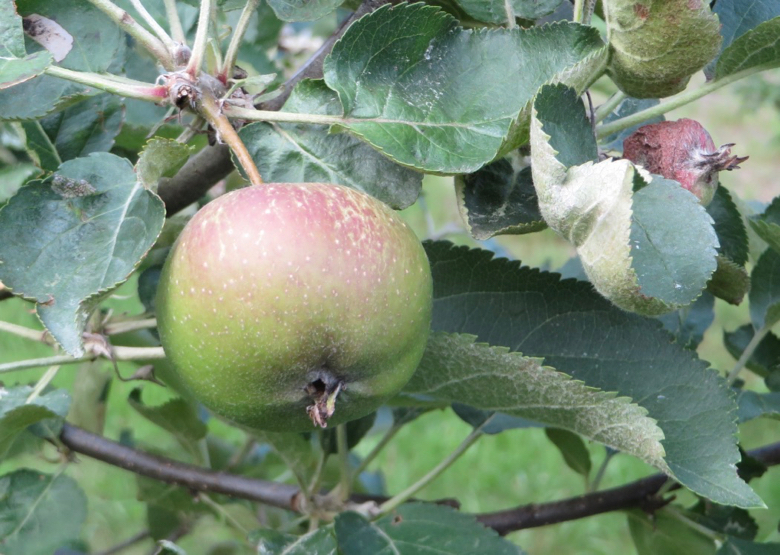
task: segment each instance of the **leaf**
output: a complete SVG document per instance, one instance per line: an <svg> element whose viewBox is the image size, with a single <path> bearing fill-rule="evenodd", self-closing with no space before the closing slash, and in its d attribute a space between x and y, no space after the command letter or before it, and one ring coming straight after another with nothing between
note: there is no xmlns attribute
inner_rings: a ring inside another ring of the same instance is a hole
<svg viewBox="0 0 780 555"><path fill-rule="evenodd" d="M715 68L715 80L722 79L740 72L758 68L762 70L780 67L780 41L776 40L780 32L780 17L775 17L758 25L752 30L739 37L721 53Z"/></svg>
<svg viewBox="0 0 780 555"><path fill-rule="evenodd" d="M384 6L354 23L336 44L323 65L326 84L338 93L345 119L341 125L402 165L431 173L452 174L473 172L500 154L527 141L527 114L518 119L538 88L548 80L563 79L581 91L594 69L604 65L606 51L596 29L572 23L561 23L530 29L468 31L458 27L454 18L436 8L420 4Z"/></svg>
<svg viewBox="0 0 780 555"><path fill-rule="evenodd" d="M190 147L177 141L154 136L145 146L141 152L135 167L140 182L149 190L156 191L159 180L164 177L172 177L184 164L188 160L191 153Z"/></svg>
<svg viewBox="0 0 780 555"><path fill-rule="evenodd" d="M714 321L714 296L706 291L691 304L674 312L658 317L665 327L675 338L677 343L687 349L695 350L701 342L706 331Z"/></svg>
<svg viewBox="0 0 780 555"><path fill-rule="evenodd" d="M697 505L687 512L686 515L709 529L747 540L754 539L758 531L758 525L748 511L740 508L730 507L704 501L700 501Z"/></svg>
<svg viewBox="0 0 780 555"><path fill-rule="evenodd" d="M542 366L540 359L527 358L504 347L492 347L483 343L475 343L474 336L451 334L435 331L430 338L418 369L404 389L404 393L423 395L432 398L469 405L482 410L495 411L572 431L621 451L632 454L659 468L669 471L663 461L664 452L659 442L663 436L653 420L646 418L646 412L625 399L590 388L549 367Z"/></svg>
<svg viewBox="0 0 780 555"><path fill-rule="evenodd" d="M155 552L155 555L187 555L187 552L182 548L171 541L166 539L164 539L157 542L159 547Z"/></svg>
<svg viewBox="0 0 780 555"><path fill-rule="evenodd" d="M101 152L110 150L114 143L114 139L119 132L123 122L124 108L120 99L114 95L100 94L77 103L69 108L36 121L22 122L27 150L38 167L50 172L55 171L63 162L88 155L94 152Z"/></svg>
<svg viewBox="0 0 780 555"><path fill-rule="evenodd" d="M18 436L34 424L46 422L47 435L57 434L70 406L70 396L66 390L56 390L37 397L30 403L25 403L33 389L28 386L18 386L7 390L0 387L0 460L4 457Z"/></svg>
<svg viewBox="0 0 780 555"><path fill-rule="evenodd" d="M608 123L622 118L652 107L660 103L659 99L639 99L631 97L626 97L620 103L615 110L604 119L604 123ZM623 141L641 126L657 123L665 120L664 116L660 115L648 119L635 125L606 137L602 140L603 148L609 151L616 151L622 153L623 149Z"/></svg>
<svg viewBox="0 0 780 555"><path fill-rule="evenodd" d="M100 73L108 70L115 58L123 54L126 48L124 33L101 11L89 2L74 2L70 0L17 0L18 13L23 16L34 14L55 20L73 39L73 48L59 65L67 69ZM0 119L23 120L41 117L58 107L64 107L75 97L96 94L94 89L57 78L43 75L6 90L0 90ZM28 41L27 49L30 54L44 50L40 45Z"/></svg>
<svg viewBox="0 0 780 555"><path fill-rule="evenodd" d="M731 193L722 185L716 189L712 202L705 208L714 222L714 227L720 245L718 252L739 266L743 266L748 262L749 249L747 231L743 218L732 198Z"/></svg>
<svg viewBox="0 0 780 555"><path fill-rule="evenodd" d="M319 19L332 12L343 3L343 0L268 0L268 3L280 20L289 22L312 21Z"/></svg>
<svg viewBox="0 0 780 555"><path fill-rule="evenodd" d="M456 194L461 215L471 234L476 240L485 240L499 234L521 234L539 231L547 227L539 211L538 202L532 180L530 166L521 166L517 160L504 158L488 165L471 174L455 176Z"/></svg>
<svg viewBox="0 0 780 555"><path fill-rule="evenodd" d="M596 143L581 100L573 89L560 85L545 85L540 91L534 103L531 131L533 180L538 194L540 210L547 224L575 246L589 280L600 293L622 308L648 315L658 315L691 303L698 297L715 269L717 240L710 218L695 197L676 182L657 177L635 192L635 182L645 183L634 167L628 160L593 162L597 157ZM681 229L685 230L686 241L679 240Z"/></svg>
<svg viewBox="0 0 780 555"><path fill-rule="evenodd" d="M740 305L751 288L751 279L747 272L746 268L735 263L726 257L719 255L716 257L717 267L710 280L707 284L707 291L713 295L733 305Z"/></svg>
<svg viewBox="0 0 780 555"><path fill-rule="evenodd" d="M307 483L311 474L315 462L315 458L311 443L304 435L295 433L283 433L252 431L260 442L269 444L294 474L297 478L299 483Z"/></svg>
<svg viewBox="0 0 780 555"><path fill-rule="evenodd" d="M37 52L21 58L0 58L0 90L6 89L27 81L43 73L52 63L52 56L47 52Z"/></svg>
<svg viewBox="0 0 780 555"><path fill-rule="evenodd" d="M333 534L333 529L329 526L301 536L295 536L268 529L261 529L253 531L249 536L248 541L256 547L255 552L261 555L336 555L337 551L336 540Z"/></svg>
<svg viewBox="0 0 780 555"><path fill-rule="evenodd" d="M80 535L80 529L86 518L87 503L86 496L73 479L61 474L52 476L28 469L21 469L0 477L0 548L4 555L50 555L65 542L76 540Z"/></svg>
<svg viewBox="0 0 780 555"><path fill-rule="evenodd" d="M200 419L194 406L181 398L175 398L155 407L144 405L141 398L141 388L134 388L128 398L129 405L145 418L170 433L187 449L192 450L194 443L204 438L208 431L207 426Z"/></svg>
<svg viewBox="0 0 780 555"><path fill-rule="evenodd" d="M0 168L0 209L4 205L7 200L17 192L19 188L31 178L39 174L39 170L33 165L28 163L22 163Z"/></svg>
<svg viewBox="0 0 780 555"><path fill-rule="evenodd" d="M773 0L733 0L716 2L712 11L717 15L721 25L720 33L723 38L721 52L731 45L733 41L754 28L759 24L780 15L780 4ZM705 68L708 78L712 78L718 57Z"/></svg>
<svg viewBox="0 0 780 555"><path fill-rule="evenodd" d="M780 543L772 542L764 543L760 543L738 539L730 536L725 543L721 546L715 555L776 555L780 550Z"/></svg>
<svg viewBox="0 0 780 555"><path fill-rule="evenodd" d="M603 6L610 48L610 61L608 70L617 86L628 95L638 98L659 98L678 93L684 89L692 75L712 60L719 50L721 42L718 18L711 13L708 3L688 0L604 0Z"/></svg>
<svg viewBox="0 0 780 555"><path fill-rule="evenodd" d="M160 232L164 219L164 206L159 198L139 184L128 161L107 153L96 153L63 164L54 178L33 182L23 187L0 212L0 233L5 239L0 246L0 280L15 292L38 303L37 313L46 327L69 354L80 357L84 354L82 335L88 317L97 304L114 288L125 281L154 242ZM78 186L71 195L58 183L64 181ZM81 188L95 191L79 197Z"/></svg>
<svg viewBox="0 0 780 555"><path fill-rule="evenodd" d="M655 511L651 516L637 508L627 511L629 529L638 555L656 555L660 554L669 555L713 555L715 547L714 541L709 537L683 521L669 514L668 510Z"/></svg>
<svg viewBox="0 0 780 555"><path fill-rule="evenodd" d="M355 420L350 421L345 424L347 435L347 444L348 450L354 448L371 429L376 419L376 411L365 416ZM320 430L320 444L323 450L329 453L337 453L338 449L337 443L336 430L332 428Z"/></svg>
<svg viewBox="0 0 780 555"><path fill-rule="evenodd" d="M780 320L780 253L768 248L761 256L754 266L751 276L751 288L749 296L751 320L755 329L758 330L764 327L771 327Z"/></svg>
<svg viewBox="0 0 780 555"><path fill-rule="evenodd" d="M367 193L379 199L396 209L406 208L416 201L422 186L422 174L402 167L389 160L361 141L347 134L329 134L325 126L302 124L274 124L258 123L244 127L238 132L256 163L261 174L267 182L320 182L341 184ZM338 115L341 111L337 96L324 85L323 81L305 80L297 85L284 106L283 111L329 115Z"/></svg>
<svg viewBox="0 0 780 555"><path fill-rule="evenodd" d="M335 517L335 530L340 555L392 554L407 555L422 553L435 553L441 555L522 555L520 548L501 537L494 531L484 527L471 516L441 505L417 503L409 503L401 506L392 513L372 522L355 512L343 512Z"/></svg>
<svg viewBox="0 0 780 555"><path fill-rule="evenodd" d="M521 267L519 262L493 258L492 252L455 246L441 241L425 243L434 282L433 331L476 335L478 341L507 347L528 357L544 357L544 363L590 386L631 398L646 409L664 433L665 459L675 478L690 489L717 502L745 507L761 506L761 501L737 475L734 468L739 458L736 442L736 408L733 395L721 377L691 352L672 342L659 322L619 310L595 292L589 283L570 280L561 281L557 275Z"/></svg>
<svg viewBox="0 0 780 555"><path fill-rule="evenodd" d="M544 430L548 438L558 449L561 453L567 466L579 474L587 478L591 470L591 463L590 454L585 444L579 435L573 433L563 429L549 427Z"/></svg>
<svg viewBox="0 0 780 555"><path fill-rule="evenodd" d="M513 0L508 3L498 0L459 0L458 4L465 10L468 15L479 21L502 25L508 23L510 18L513 25L516 17L529 20L535 20L554 12L561 3L561 0Z"/></svg>
<svg viewBox="0 0 780 555"><path fill-rule="evenodd" d="M16 12L15 3L8 0L4 0L0 2L0 56L6 57L23 58L26 54L23 27L23 20Z"/></svg>
<svg viewBox="0 0 780 555"><path fill-rule="evenodd" d="M752 229L775 251L780 252L780 197L775 197L762 214L749 217L748 221Z"/></svg>
<svg viewBox="0 0 780 555"><path fill-rule="evenodd" d="M780 393L776 392L764 393L760 393L748 390L744 390L739 392L737 396L738 409L738 419L740 423L766 416L775 419L780 419Z"/></svg>
<svg viewBox="0 0 780 555"><path fill-rule="evenodd" d="M746 367L760 376L768 376L780 363L780 338L770 331L760 342L747 362ZM732 332L724 332L724 345L734 359L739 359L742 353L754 336L755 330L751 324L747 324Z"/></svg>

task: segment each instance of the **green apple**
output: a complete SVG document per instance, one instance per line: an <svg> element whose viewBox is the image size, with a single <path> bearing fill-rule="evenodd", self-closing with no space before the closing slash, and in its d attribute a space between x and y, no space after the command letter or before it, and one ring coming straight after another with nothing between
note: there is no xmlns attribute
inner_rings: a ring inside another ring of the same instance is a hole
<svg viewBox="0 0 780 555"><path fill-rule="evenodd" d="M432 279L426 254L413 232L390 208L367 194L338 185L307 183L299 184L266 184L237 190L216 199L200 210L183 230L166 261L155 300L161 342L180 379L189 392L213 412L240 425L275 431L302 431L353 420L370 413L407 383L422 357L430 329L432 305Z"/></svg>

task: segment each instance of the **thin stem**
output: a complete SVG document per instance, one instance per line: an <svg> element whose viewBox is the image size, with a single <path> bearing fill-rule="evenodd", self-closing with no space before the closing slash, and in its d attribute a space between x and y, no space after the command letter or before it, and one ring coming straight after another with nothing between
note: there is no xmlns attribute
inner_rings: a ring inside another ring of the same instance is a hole
<svg viewBox="0 0 780 555"><path fill-rule="evenodd" d="M201 100L200 107L200 113L212 126L217 131L219 138L223 141L231 148L246 174L251 184L256 185L262 184L263 180L255 163L243 142L235 130L230 122L221 111L215 99L205 93Z"/></svg>
<svg viewBox="0 0 780 555"><path fill-rule="evenodd" d="M129 34L155 57L167 71L172 71L174 68L174 63L170 52L166 49L164 44L156 37L132 18L129 13L109 0L89 0L89 2L102 11L122 29Z"/></svg>
<svg viewBox="0 0 780 555"><path fill-rule="evenodd" d="M34 359L30 359L0 364L0 374L12 372L18 370L47 366L74 364L96 360L100 356L93 354L89 354L81 357L72 357L69 355L58 355ZM162 347L131 347L117 346L112 348L115 361L149 360L166 358Z"/></svg>
<svg viewBox="0 0 780 555"><path fill-rule="evenodd" d="M125 549L150 537L151 535L150 530L144 530L139 532L133 536L105 550L95 554L96 555L113 555Z"/></svg>
<svg viewBox="0 0 780 555"><path fill-rule="evenodd" d="M583 20L584 14L584 8L585 0L575 0L573 8L573 14L572 18L574 22L579 22L580 24Z"/></svg>
<svg viewBox="0 0 780 555"><path fill-rule="evenodd" d="M50 367L38 381L30 394L24 404L29 404L33 402L53 379L56 375L60 367L59 365Z"/></svg>
<svg viewBox="0 0 780 555"><path fill-rule="evenodd" d="M339 461L340 473L339 496L341 501L345 500L349 497L351 486L351 474L349 464L349 451L346 424L341 424L337 426L336 432L337 446Z"/></svg>
<svg viewBox="0 0 780 555"><path fill-rule="evenodd" d="M605 473L607 467L612 458L617 452L612 450L607 449L605 458L599 468L596 475L592 481L588 486L588 492L597 491Z"/></svg>
<svg viewBox="0 0 780 555"><path fill-rule="evenodd" d="M617 91L604 103L597 108L595 114L594 124L598 124L614 111L615 108L625 99L627 95L621 91Z"/></svg>
<svg viewBox="0 0 780 555"><path fill-rule="evenodd" d="M319 492L324 474L324 471L330 452L324 449L319 459L310 484L306 493L309 498Z"/></svg>
<svg viewBox="0 0 780 555"><path fill-rule="evenodd" d="M222 505L213 501L206 493L200 493L197 498L202 501L220 515L235 528L244 535L248 535L249 531L234 517L228 512L225 509Z"/></svg>
<svg viewBox="0 0 780 555"><path fill-rule="evenodd" d="M36 330L8 322L0 321L0 331L4 331L23 338L40 342L46 342L45 337L46 332L42 330Z"/></svg>
<svg viewBox="0 0 780 555"><path fill-rule="evenodd" d="M141 0L130 0L130 2L145 22L150 26L152 30L160 40L167 48L169 53L171 54L175 51L176 43L168 34L157 22L146 9L141 2Z"/></svg>
<svg viewBox="0 0 780 555"><path fill-rule="evenodd" d="M515 28L517 25L516 17L513 6L511 0L504 0L504 8L506 15L507 19L506 26L509 29Z"/></svg>
<svg viewBox="0 0 780 555"><path fill-rule="evenodd" d="M260 121L290 123L304 123L330 125L348 123L359 120L353 120L337 116L333 116L314 114L303 114L299 113L258 110L233 106L227 103L224 107L224 114L230 118L236 118L251 121ZM383 121L375 118L370 121Z"/></svg>
<svg viewBox="0 0 780 555"><path fill-rule="evenodd" d="M168 95L165 87L141 82L133 82L127 79L117 79L110 76L95 73L74 71L57 66L50 66L45 70L46 74L64 79L125 97L157 103L167 100Z"/></svg>
<svg viewBox="0 0 780 555"><path fill-rule="evenodd" d="M200 132L201 128L206 121L200 116L196 116L184 130L176 139L176 142L183 144L187 143Z"/></svg>
<svg viewBox="0 0 780 555"><path fill-rule="evenodd" d="M687 90L668 101L602 125L597 128L597 138L602 139L608 136L643 122L651 118L662 115L672 110L688 104L721 88L746 77L774 67L773 65L763 65L750 68L707 83L695 89Z"/></svg>
<svg viewBox="0 0 780 555"><path fill-rule="evenodd" d="M240 16L225 55L225 58L221 73L227 79L232 77L232 69L235 65L238 52L240 46L244 35L248 27L252 15L259 4L259 0L248 0Z"/></svg>
<svg viewBox="0 0 780 555"><path fill-rule="evenodd" d="M370 451L353 472L353 481L359 478L360 474L362 474L368 466L378 455L395 436L403 426L393 424L373 449Z"/></svg>
<svg viewBox="0 0 780 555"><path fill-rule="evenodd" d="M186 38L178 12L176 8L176 0L164 0L167 18L170 25L173 40L180 44L186 44Z"/></svg>
<svg viewBox="0 0 780 555"><path fill-rule="evenodd" d="M103 330L106 335L113 335L145 329L154 328L157 324L156 318L147 318L149 319L136 320L120 321L106 324Z"/></svg>
<svg viewBox="0 0 780 555"><path fill-rule="evenodd" d="M699 524L680 512L675 506L667 505L663 510L669 515L682 523L713 541L720 542L724 541L724 536L703 525Z"/></svg>
<svg viewBox="0 0 780 555"><path fill-rule="evenodd" d="M410 486L406 489L385 502L380 506L378 515L383 515L390 512L402 504L433 481L447 469L479 439L483 434L483 428L492 420L493 415L483 422L480 426L476 427L458 447L435 467L418 481Z"/></svg>
<svg viewBox="0 0 780 555"><path fill-rule="evenodd" d="M764 325L758 330L755 333L748 344L743 351L735 365L729 373L727 377L727 382L730 386L734 382L741 371L749 360L760 343L769 332L771 328L771 326Z"/></svg>
<svg viewBox="0 0 780 555"><path fill-rule="evenodd" d="M210 25L211 14L214 4L213 0L201 0L200 12L198 22L197 29L190 60L187 66L186 70L194 79L199 74L207 46L208 42L208 33Z"/></svg>

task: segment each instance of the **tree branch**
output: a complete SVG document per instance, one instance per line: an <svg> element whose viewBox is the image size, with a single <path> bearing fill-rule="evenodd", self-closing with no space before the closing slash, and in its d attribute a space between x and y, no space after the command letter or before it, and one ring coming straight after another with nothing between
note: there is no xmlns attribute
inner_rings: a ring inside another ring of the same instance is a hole
<svg viewBox="0 0 780 555"><path fill-rule="evenodd" d="M148 454L119 444L65 422L60 435L61 442L73 452L80 453L150 478L182 486L197 491L207 491L255 501L294 511L300 510L298 502L300 489L296 486L203 469L195 466ZM621 486L554 502L524 505L501 511L474 515L479 522L503 535L518 530L575 520L608 512L638 507L650 510L658 509L669 502L656 496L669 477L659 473ZM780 441L748 452L747 455L767 466L780 465ZM380 504L387 501L389 497L354 494L350 498L351 502L360 503L370 500ZM457 501L449 499L437 502L457 507ZM674 484L668 491L681 488L680 484Z"/></svg>
<svg viewBox="0 0 780 555"><path fill-rule="evenodd" d="M165 204L167 216L171 216L202 197L214 184L235 169L231 161L229 148L225 145L217 145L204 148L190 159L174 177L160 181L158 192ZM278 111L284 104L297 83L306 78L321 78L324 59L337 41L354 21L388 2L388 0L364 0L362 4L301 68L283 84L284 91L281 95L257 107L264 110Z"/></svg>

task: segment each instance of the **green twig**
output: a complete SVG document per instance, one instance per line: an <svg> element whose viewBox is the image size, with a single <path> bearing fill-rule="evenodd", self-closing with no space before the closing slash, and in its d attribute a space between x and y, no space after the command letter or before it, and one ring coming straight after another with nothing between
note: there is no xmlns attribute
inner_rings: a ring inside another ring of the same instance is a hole
<svg viewBox="0 0 780 555"><path fill-rule="evenodd" d="M46 332L43 330L36 330L8 322L0 321L0 331L3 331L27 339L40 342L46 342Z"/></svg>
<svg viewBox="0 0 780 555"><path fill-rule="evenodd" d="M611 460L616 453L617 452L607 449L605 458L599 468L593 480L589 484L587 489L589 493L592 492L597 491L604 476L608 465Z"/></svg>
<svg viewBox="0 0 780 555"><path fill-rule="evenodd" d="M250 109L226 104L223 110L226 117L242 119L248 121L260 121L290 123L304 123L330 125L349 123L355 121L368 121L366 120L356 120L335 116L312 114L308 114ZM373 118L369 121L381 123L385 121L389 123L399 123L396 121Z"/></svg>
<svg viewBox="0 0 780 555"><path fill-rule="evenodd" d="M186 44L186 38L178 12L176 8L176 4L175 0L164 0L166 15L171 29L171 33L173 40L182 45Z"/></svg>
<svg viewBox="0 0 780 555"><path fill-rule="evenodd" d="M156 318L147 318L147 319L110 322L104 326L103 330L106 335L115 335L127 332L153 328L157 326L157 322Z"/></svg>
<svg viewBox="0 0 780 555"><path fill-rule="evenodd" d="M174 53L176 46L175 42L161 26L157 22L146 9L141 2L141 0L130 0L130 2L145 22L150 26L152 30L159 39L166 47L171 55Z"/></svg>
<svg viewBox="0 0 780 555"><path fill-rule="evenodd" d="M46 366L76 364L82 362L92 361L101 358L95 354L89 354L81 357L72 357L69 355L58 355L34 359L30 359L0 364L0 374L19 370ZM162 347L133 347L117 346L112 348L114 360L119 361L149 360L166 358Z"/></svg>
<svg viewBox="0 0 780 555"><path fill-rule="evenodd" d="M401 429L404 425L393 424L372 450L370 451L353 472L353 482L358 479L360 475L378 455Z"/></svg>
<svg viewBox="0 0 780 555"><path fill-rule="evenodd" d="M340 501L344 501L350 496L351 482L351 473L349 463L349 451L346 424L341 424L337 426L336 432L337 446L339 459L340 475L339 493Z"/></svg>
<svg viewBox="0 0 780 555"><path fill-rule="evenodd" d="M385 502L380 506L377 516L385 515L395 509L433 481L447 469L479 439L483 434L483 428L493 419L493 415L483 422L480 426L476 427L462 443L448 456L433 469L415 483L410 486L406 489Z"/></svg>
<svg viewBox="0 0 780 555"><path fill-rule="evenodd" d="M613 112L616 107L626 98L626 94L621 91L617 91L604 103L597 108L595 114L594 124L600 123Z"/></svg>
<svg viewBox="0 0 780 555"><path fill-rule="evenodd" d="M57 374L60 367L59 365L55 366L51 366L38 381L30 394L24 404L31 404L49 384Z"/></svg>
<svg viewBox="0 0 780 555"><path fill-rule="evenodd" d="M236 62L238 51L245 33L248 27L252 15L259 4L259 0L248 0L240 16L225 55L225 60L221 72L226 80L233 77L232 69Z"/></svg>
<svg viewBox="0 0 780 555"><path fill-rule="evenodd" d="M191 55L186 71L195 79L198 75L201 68L208 43L209 30L211 19L211 15L214 5L214 0L201 0L200 12L198 21L197 28Z"/></svg>
<svg viewBox="0 0 780 555"><path fill-rule="evenodd" d="M130 35L156 58L166 70L171 71L175 68L171 54L162 42L150 32L133 19L129 13L109 0L89 0L89 2L109 16L118 26Z"/></svg>
<svg viewBox="0 0 780 555"><path fill-rule="evenodd" d="M730 386L734 382L741 371L752 356L758 346L763 339L769 332L771 330L771 326L765 325L758 330L757 330L744 350L735 365L729 373L727 377L727 382Z"/></svg>
<svg viewBox="0 0 780 555"><path fill-rule="evenodd" d="M112 76L88 72L75 71L55 66L51 66L46 69L45 74L64 79L125 97L157 103L167 100L168 96L165 87L127 79L116 78Z"/></svg>

